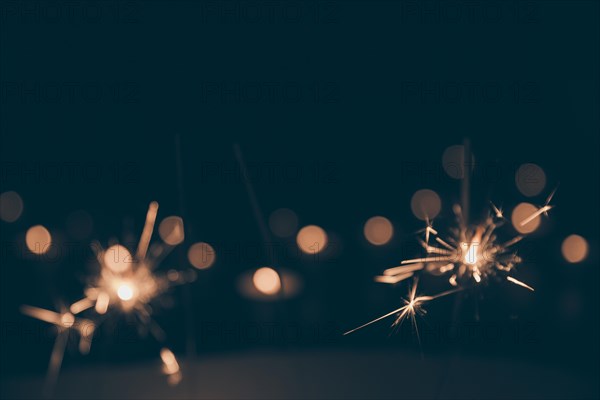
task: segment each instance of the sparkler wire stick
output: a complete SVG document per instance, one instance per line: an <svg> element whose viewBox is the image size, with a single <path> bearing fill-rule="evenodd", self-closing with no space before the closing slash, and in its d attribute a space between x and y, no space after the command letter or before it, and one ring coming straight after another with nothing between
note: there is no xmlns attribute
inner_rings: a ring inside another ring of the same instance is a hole
<svg viewBox="0 0 600 400"><path fill-rule="evenodd" d="M461 208L463 224L466 227L469 223L470 192L470 184L471 162L471 157L470 142L468 138L464 138L463 143L463 176L461 190Z"/></svg>
<svg viewBox="0 0 600 400"><path fill-rule="evenodd" d="M236 159L240 168L241 174L251 205L255 219L258 225L267 257L270 261L272 269L276 272L279 277L280 284L279 295L282 300L285 297L284 290L285 292L283 275L279 268L275 255L270 246L273 243L266 223L255 191L251 181L247 167L245 163L241 148L237 142L233 146Z"/></svg>
<svg viewBox="0 0 600 400"><path fill-rule="evenodd" d="M186 237L189 232L187 214L186 215L183 176L183 159L181 147L181 138L179 134L175 134L175 158L177 174L177 182L179 209L184 222L183 225L184 237ZM183 292L184 299L186 320L186 352L188 357L194 357L197 353L195 338L194 314L191 291L189 285L184 285ZM182 264L185 263L185 257L183 249L179 248L179 259Z"/></svg>
<svg viewBox="0 0 600 400"><path fill-rule="evenodd" d="M54 392L57 382L69 336L69 331L66 329L59 331L55 340L49 362L47 374L44 383L43 391L44 397L51 398Z"/></svg>
<svg viewBox="0 0 600 400"><path fill-rule="evenodd" d="M56 327L57 333L48 365L43 387L42 393L45 398L51 398L54 393L71 330L78 331L80 338L79 349L82 354L89 352L89 348L95 327L94 323L86 319L77 318L62 304L58 307L61 311L57 312L23 304L20 308L21 313L38 320L52 324ZM90 342L86 342L89 338Z"/></svg>
<svg viewBox="0 0 600 400"><path fill-rule="evenodd" d="M183 155L181 143L181 137L178 132L175 136L175 156L177 179L177 185L179 209L182 218L184 222L183 227L184 237L189 237L190 229L189 221L185 204L185 198L183 168ZM192 295L190 286L186 285L182 288L183 294L186 325L186 355L188 359L194 359L197 355L197 350L195 338L194 311L194 306L192 303ZM179 366L175 357L169 349L164 348L161 351L161 359L163 360L164 370L169 376L181 376L179 375L173 375L173 371L179 374ZM185 384L185 389L188 397L194 397L195 386L196 380L188 380ZM179 262L183 265L186 261L185 253L181 247L178 251Z"/></svg>

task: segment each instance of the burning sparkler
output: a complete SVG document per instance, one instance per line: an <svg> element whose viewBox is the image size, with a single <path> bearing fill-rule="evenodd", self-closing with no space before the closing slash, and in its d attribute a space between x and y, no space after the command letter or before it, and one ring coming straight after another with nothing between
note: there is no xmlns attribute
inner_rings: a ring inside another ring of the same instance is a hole
<svg viewBox="0 0 600 400"><path fill-rule="evenodd" d="M469 174L466 170L462 182L462 205L454 205L453 210L457 221L456 226L450 229L448 237L443 237L426 218L426 227L419 232L424 236L418 239L425 252L425 256L401 261L399 266L385 270L381 276L376 276L374 281L389 284L396 284L414 276L414 281L408 299L404 299L404 306L345 333L346 335L393 315L398 316L391 326L396 327L409 316L416 330L415 314L423 314L422 304L447 295L488 283L493 280L504 280L534 292L532 287L512 276L515 268L522 260L511 248L523 239L525 235L518 235L502 243L498 238L497 229L505 224L506 220L501 209L491 203L491 210L483 221L471 226L468 221L469 187ZM422 273L438 276L446 276L450 285L455 288L432 296L416 296L418 277ZM543 214L547 216L547 212L554 207L550 203L555 193L556 189L547 198L545 204L521 220L517 225L524 227ZM468 144L464 145L465 160L469 160L468 153Z"/></svg>
<svg viewBox="0 0 600 400"><path fill-rule="evenodd" d="M153 310L150 304L173 286L194 281L196 276L195 271L180 272L173 270L162 274L155 271L162 261L176 245L183 241L183 229L181 224L175 224L171 230L162 236L163 242L150 245L158 210L158 203L152 202L149 206L144 227L134 256L124 245L116 244L104 250L97 242L92 245L100 268L98 275L90 279L84 293L85 297L68 307L62 307L59 313L24 305L21 310L25 315L57 325L59 331L52 354L48 370L47 390L54 386L59 372L70 331L75 330L80 334L80 351L85 354L90 350L93 331L97 328L97 324L87 319L79 319L74 316L92 308L97 315L125 315L135 321L140 331L147 330L160 343L165 342L165 333L152 317ZM166 347L161 350L164 370L169 379L169 383L177 384L181 378L178 363L173 353Z"/></svg>

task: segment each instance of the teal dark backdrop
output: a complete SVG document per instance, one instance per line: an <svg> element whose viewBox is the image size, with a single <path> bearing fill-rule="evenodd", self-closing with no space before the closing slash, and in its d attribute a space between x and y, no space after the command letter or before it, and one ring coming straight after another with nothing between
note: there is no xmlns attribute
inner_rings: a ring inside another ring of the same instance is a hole
<svg viewBox="0 0 600 400"><path fill-rule="evenodd" d="M74 210L85 209L94 217L94 236L105 242L129 228L139 231L148 202L158 200L163 216L179 213L174 135L181 135L184 191L190 239L215 243L219 263L201 275L193 290L197 345L200 353L268 347L417 347L403 337L387 339L386 323L347 339L339 333L395 306L406 290L376 287L370 276L398 262L419 225L409 209L413 191L427 186L441 194L444 204L441 217L450 218L450 205L458 199L458 184L439 169L443 149L470 137L478 167L473 181L473 210L483 209L491 198L509 207L525 199L514 186L515 168L530 161L544 167L548 180L546 191L532 202L543 203L545 194L560 182L551 219L527 246L530 262L521 273L537 286L535 294L492 289L481 304L483 322L518 331L524 340L492 342L482 338L464 350L484 355L502 354L592 375L598 372L598 288L599 6L595 1L454 2L330 1L269 2L117 1L65 2L15 1L2 4L0 31L1 190L17 190L25 200L25 214L16 224L0 224L3 246L1 272L2 376L44 371L52 340L38 324L17 314L23 302L50 308L57 292L72 301L79 297L87 252L84 244L50 267L20 258L11 249L29 225L41 223L56 231L64 230L66 217ZM282 206L295 210L302 224L316 223L333 233L340 253L317 263L293 256L286 264L305 279L305 291L282 311L271 304L251 304L236 293L236 276L265 263L265 256L240 250L260 245L260 236L242 183L237 173L232 144L239 143L250 166L261 206L266 214ZM239 323L292 322L305 332L319 326L319 335L303 334L297 342L284 337L254 341L201 331L204 323L231 324ZM119 350L66 359L66 364L143 360L155 357L155 345L148 341L117 343ZM384 248L369 247L361 237L364 221L372 215L387 215L398 230L393 242ZM585 236L592 247L589 259L579 266L567 265L561 257L560 242L571 232ZM173 310L160 316L178 352L185 350L184 307L177 291ZM431 321L448 321L452 301L431 306ZM445 351L449 343L433 338L428 351ZM463 318L473 319L468 305Z"/></svg>

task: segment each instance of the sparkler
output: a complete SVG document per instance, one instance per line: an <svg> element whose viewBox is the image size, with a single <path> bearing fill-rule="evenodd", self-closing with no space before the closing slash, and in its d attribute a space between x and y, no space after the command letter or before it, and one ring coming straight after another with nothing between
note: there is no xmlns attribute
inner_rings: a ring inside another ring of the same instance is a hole
<svg viewBox="0 0 600 400"><path fill-rule="evenodd" d="M44 386L44 395L50 395L58 377L64 356L65 349L71 336L71 332L75 332L79 337L79 351L83 354L87 354L90 350L92 338L96 327L95 323L88 319L74 317L79 312L72 312L61 303L59 312L44 309L27 305L23 305L20 309L22 313L33 318L52 324L57 328L57 333L48 365L48 369Z"/></svg>
<svg viewBox="0 0 600 400"><path fill-rule="evenodd" d="M345 333L349 334L393 315L397 316L391 327L399 326L405 319L410 319L418 335L415 316L424 314L423 303L451 294L486 284L492 281L506 281L534 292L533 287L519 280L512 275L516 267L523 260L512 250L513 246L523 239L524 235L518 235L503 243L498 239L497 230L505 224L506 220L501 209L492 203L486 219L476 224L469 226L468 215L469 193L469 174L466 170L462 182L461 199L462 205L454 204L453 211L456 217L456 226L450 229L448 237L443 237L426 218L426 227L418 232L424 236L418 240L425 251L425 256L401 261L399 266L385 270L381 276L376 276L374 281L389 284L396 284L414 276L412 288L403 306L367 323ZM418 277L421 273L446 277L453 289L431 296L416 296ZM543 214L547 216L548 211L554 207L550 203L555 193L555 188L547 198L545 204L520 221L518 225L522 227L530 223ZM465 160L470 159L468 143L465 143L464 150Z"/></svg>
<svg viewBox="0 0 600 400"><path fill-rule="evenodd" d="M134 255L125 246L117 244L104 249L96 242L91 245L99 265L99 274L89 279L85 292L85 297L67 307L62 306L59 313L30 306L22 306L21 310L25 315L54 324L59 330L55 343L48 369L46 390L50 391L57 379L70 331L76 330L80 337L79 350L84 354L89 352L94 331L100 322L74 317L78 314L93 308L97 316L118 316L125 315L136 323L139 331L148 331L160 343L167 341L164 331L152 317L153 311L151 303L174 286L194 281L196 276L195 271L180 272L173 270L158 274L155 270L175 246L170 243L180 243L183 239L183 231L177 227L160 243L150 244L158 210L158 203L152 202L149 206L143 230ZM163 362L163 369L171 384L177 384L181 378L179 365L172 351L165 347L161 351L161 358Z"/></svg>

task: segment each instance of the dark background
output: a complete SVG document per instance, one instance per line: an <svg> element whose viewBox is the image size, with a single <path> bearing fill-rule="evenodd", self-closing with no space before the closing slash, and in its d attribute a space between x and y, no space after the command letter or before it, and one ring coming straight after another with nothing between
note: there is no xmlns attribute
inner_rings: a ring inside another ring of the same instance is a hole
<svg viewBox="0 0 600 400"><path fill-rule="evenodd" d="M598 396L598 295L599 5L596 1L454 2L276 2L109 1L75 2L24 1L3 3L0 35L2 192L15 189L22 197L26 208L17 223L1 223L1 370L4 383L16 376L44 374L53 340L45 324L19 315L21 303L51 308L59 297L70 303L81 297L89 259L88 241L70 238L65 223L72 211L87 210L95 221L92 237L102 242L140 233L149 201L160 202L159 218L180 214L175 135L180 135L187 236L180 252L197 240L214 244L218 260L210 270L200 271L187 303L181 287L172 291L173 307L156 315L177 355L195 355L272 351L335 349L349 352L381 349L420 352L409 326L388 338L389 323L384 322L345 338L341 333L399 306L406 285L394 288L375 284L371 277L412 254L413 233L423 225L410 212L410 198L416 190L429 187L440 194L444 206L436 224L443 228L452 220L451 205L458 200L459 182L448 177L441 167L442 150L469 137L477 165L473 182L473 216L479 216L491 199L509 210L523 200L542 205L548 192L560 182L549 220L521 247L526 259L518 275L537 289L535 294L507 284L464 298L457 337L449 338L453 298L429 304L426 318L420 320L425 358L435 359L451 352L492 361L501 356L511 361L551 366L586 383L583 396ZM238 294L236 283L239 275L270 262L259 250L262 240L233 154L233 143L241 145L264 215L284 206L297 212L301 225L318 224L327 231L336 250L314 258L299 255L293 241L277 241L281 267L295 271L304 281L300 295L283 303L251 301ZM100 334L87 358L68 352L63 368L156 362L159 347L151 338L134 339L127 324ZM45 225L68 249L54 261L23 257L14 247L22 246L25 230L36 223ZM535 162L545 170L548 183L540 196L528 200L515 188L514 171L524 162ZM397 231L391 243L381 247L370 246L361 234L364 222L373 215L388 216ZM591 253L582 264L566 264L559 249L563 239L574 232L587 238ZM188 268L175 251L164 267ZM420 286L428 294L442 287L435 279ZM477 302L481 320L473 318Z"/></svg>

